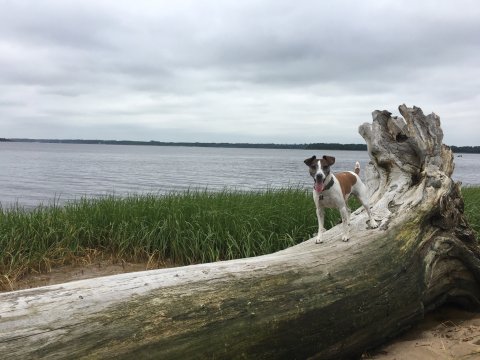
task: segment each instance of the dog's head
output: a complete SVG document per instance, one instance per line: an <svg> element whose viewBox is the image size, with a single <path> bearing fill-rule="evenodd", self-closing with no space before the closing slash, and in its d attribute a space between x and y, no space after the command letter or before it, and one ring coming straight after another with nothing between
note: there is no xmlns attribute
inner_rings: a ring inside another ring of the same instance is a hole
<svg viewBox="0 0 480 360"><path fill-rule="evenodd" d="M303 161L309 167L309 171L315 182L314 186L316 191L319 192L323 191L325 185L324 184L326 178L330 173L330 168L335 162L335 157L329 156L324 155L321 159L317 159L315 155Z"/></svg>

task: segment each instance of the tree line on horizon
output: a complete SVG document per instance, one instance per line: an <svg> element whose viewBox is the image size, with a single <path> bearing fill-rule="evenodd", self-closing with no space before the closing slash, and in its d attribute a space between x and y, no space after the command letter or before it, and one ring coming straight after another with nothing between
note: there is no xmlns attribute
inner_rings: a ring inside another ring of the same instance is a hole
<svg viewBox="0 0 480 360"><path fill-rule="evenodd" d="M329 143L292 144L258 143L231 143L225 142L217 143L195 142L164 142L151 140L151 141L114 140L95 140L73 139L33 139L15 138L11 139L5 138L0 138L0 142L28 142L51 143L82 144L126 145L169 146L204 147L235 148L254 148L277 149L321 150L339 150L362 151L367 151L367 144L351 144ZM480 146L449 146L454 153L480 153Z"/></svg>

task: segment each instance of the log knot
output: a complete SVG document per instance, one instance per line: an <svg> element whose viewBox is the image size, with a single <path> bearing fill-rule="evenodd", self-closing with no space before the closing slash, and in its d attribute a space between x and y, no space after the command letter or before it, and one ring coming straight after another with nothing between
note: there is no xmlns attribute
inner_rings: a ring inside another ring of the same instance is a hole
<svg viewBox="0 0 480 360"><path fill-rule="evenodd" d="M452 184L449 192L442 195L439 200L438 205L433 214L431 224L444 230L453 229L460 221L463 217L464 207L464 203L460 193L460 190L458 184Z"/></svg>

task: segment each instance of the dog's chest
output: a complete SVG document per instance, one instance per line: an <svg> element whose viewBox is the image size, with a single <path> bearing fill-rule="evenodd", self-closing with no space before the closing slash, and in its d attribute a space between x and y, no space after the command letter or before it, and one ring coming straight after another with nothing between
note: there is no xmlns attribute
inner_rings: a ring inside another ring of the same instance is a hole
<svg viewBox="0 0 480 360"><path fill-rule="evenodd" d="M337 208L341 206L344 202L343 198L340 193L340 197L337 191L331 191L334 189L326 191L317 194L319 202L319 205L325 208Z"/></svg>

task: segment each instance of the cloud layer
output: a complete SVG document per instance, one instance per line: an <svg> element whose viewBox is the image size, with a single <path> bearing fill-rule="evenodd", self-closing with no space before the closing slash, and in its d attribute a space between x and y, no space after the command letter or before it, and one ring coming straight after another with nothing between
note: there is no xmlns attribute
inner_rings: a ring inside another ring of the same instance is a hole
<svg viewBox="0 0 480 360"><path fill-rule="evenodd" d="M174 141L230 141L303 143L308 142L363 142L357 131L358 125L371 119L370 113L376 109L386 109L395 113L399 104L418 105L427 113L434 111L441 116L446 143L457 145L478 145L480 126L477 117L480 81L480 6L477 1L328 1L219 1L71 1L0 1L0 137L116 139Z"/></svg>

